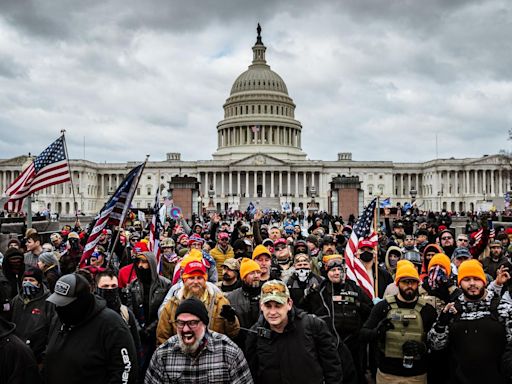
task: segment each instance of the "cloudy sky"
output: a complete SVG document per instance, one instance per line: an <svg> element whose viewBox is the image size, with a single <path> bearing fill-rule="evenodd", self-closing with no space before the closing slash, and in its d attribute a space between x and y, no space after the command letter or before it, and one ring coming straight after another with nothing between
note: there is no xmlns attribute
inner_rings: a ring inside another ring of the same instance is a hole
<svg viewBox="0 0 512 384"><path fill-rule="evenodd" d="M507 137L512 124L512 4L509 0L470 1L446 0L417 1L381 0L323 1L318 4L304 0L288 2L232 0L154 0L142 1L126 0L50 1L0 1L0 158L9 158L30 152L38 153L65 129L71 158L84 158L91 160L101 162L140 160L148 153L152 160L164 160L166 152L181 152L184 160L210 159L216 148L216 123L223 118L222 106L236 77L250 65L257 21L261 22L268 63L284 79L297 106L296 117L303 124L303 148L311 159L335 160L338 152L352 152L354 160L425 161L435 158L437 133L439 157L471 157L512 149Z"/></svg>

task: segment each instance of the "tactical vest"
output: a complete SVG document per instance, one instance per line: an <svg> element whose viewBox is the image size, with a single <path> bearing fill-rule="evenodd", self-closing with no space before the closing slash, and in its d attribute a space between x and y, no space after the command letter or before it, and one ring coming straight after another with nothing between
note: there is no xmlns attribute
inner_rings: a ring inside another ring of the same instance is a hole
<svg viewBox="0 0 512 384"><path fill-rule="evenodd" d="M343 290L338 294L332 296L332 300L334 312L335 320L340 320L336 322L343 324L340 330L344 333L352 333L358 331L361 327L361 319L359 314L360 302L358 297L358 293L348 290Z"/></svg>
<svg viewBox="0 0 512 384"><path fill-rule="evenodd" d="M395 329L387 330L384 344L381 348L387 358L403 358L402 346L408 340L422 342L424 338L424 330L422 318L420 312L426 303L424 299L420 297L413 309L403 308L398 307L395 296L387 296L385 299L391 307L387 315Z"/></svg>

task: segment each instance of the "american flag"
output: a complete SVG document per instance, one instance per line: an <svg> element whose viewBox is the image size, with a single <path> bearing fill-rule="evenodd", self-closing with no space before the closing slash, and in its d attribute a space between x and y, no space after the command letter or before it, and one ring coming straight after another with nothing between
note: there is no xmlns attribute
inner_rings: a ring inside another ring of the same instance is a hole
<svg viewBox="0 0 512 384"><path fill-rule="evenodd" d="M91 256L103 230L108 225L120 225L126 216L129 207L145 164L145 162L130 171L113 195L107 202L95 219L94 225L91 225L91 230L80 261L80 267L84 266L87 259Z"/></svg>
<svg viewBox="0 0 512 384"><path fill-rule="evenodd" d="M365 209L363 213L354 226L346 247L344 255L347 269L347 277L356 282L369 297L373 299L375 298L374 285L373 281L368 274L363 264L356 256L359 242L365 238L369 237L372 225L377 199L374 199Z"/></svg>
<svg viewBox="0 0 512 384"><path fill-rule="evenodd" d="M16 179L6 190L5 193L9 198L3 207L9 211L18 212L22 209L24 199L31 194L45 188L71 180L64 142L64 136L61 136L41 153Z"/></svg>
<svg viewBox="0 0 512 384"><path fill-rule="evenodd" d="M161 208L160 199L160 188L161 187L157 186L155 198L153 206L153 215L150 226L149 239L149 250L155 254L157 262L157 272L160 272L160 254L159 241L161 226L161 222L159 216L160 206Z"/></svg>

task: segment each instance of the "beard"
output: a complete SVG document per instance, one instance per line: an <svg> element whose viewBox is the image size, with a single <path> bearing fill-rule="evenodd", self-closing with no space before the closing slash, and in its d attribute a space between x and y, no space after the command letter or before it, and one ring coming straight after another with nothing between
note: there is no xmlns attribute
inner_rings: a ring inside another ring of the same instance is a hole
<svg viewBox="0 0 512 384"><path fill-rule="evenodd" d="M183 295L185 299L187 299L191 297L194 297L200 300L201 300L202 296L203 296L206 289L205 287L195 288L192 290L185 286Z"/></svg>
<svg viewBox="0 0 512 384"><path fill-rule="evenodd" d="M178 333L178 336L179 346L181 350L184 354L192 355L195 354L199 347L205 335L205 329L203 329L199 336L200 337L197 337L193 344L186 344L184 341L181 333Z"/></svg>
<svg viewBox="0 0 512 384"><path fill-rule="evenodd" d="M402 290L399 286L399 290L400 294L404 300L409 301L411 301L417 297L418 297L418 287L417 289L407 288L406 290Z"/></svg>
<svg viewBox="0 0 512 384"><path fill-rule="evenodd" d="M485 292L485 287L484 285L476 294L472 293L471 294L468 290L461 288L465 297L469 300L471 301L475 301L479 300L484 296Z"/></svg>

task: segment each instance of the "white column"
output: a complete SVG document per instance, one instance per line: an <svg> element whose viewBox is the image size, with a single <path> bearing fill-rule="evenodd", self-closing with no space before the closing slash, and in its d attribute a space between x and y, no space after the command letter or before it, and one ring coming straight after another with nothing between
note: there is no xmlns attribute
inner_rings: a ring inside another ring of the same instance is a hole
<svg viewBox="0 0 512 384"><path fill-rule="evenodd" d="M299 172L296 171L295 174L295 186L294 195L297 199L299 196L299 189L298 184Z"/></svg>
<svg viewBox="0 0 512 384"><path fill-rule="evenodd" d="M2 186L2 192L4 192L7 188L7 182L6 171L3 171L2 182L3 183Z"/></svg>
<svg viewBox="0 0 512 384"><path fill-rule="evenodd" d="M458 182L459 184L458 175L458 171L455 171L455 179L454 192L455 196L459 197L458 188Z"/></svg>
<svg viewBox="0 0 512 384"><path fill-rule="evenodd" d="M275 197L274 180L274 171L271 171L271 181L270 179L271 184L271 188L270 197Z"/></svg>
<svg viewBox="0 0 512 384"><path fill-rule="evenodd" d="M224 197L225 195L225 188L224 186L225 182L225 173L223 172L221 172L221 197Z"/></svg>
<svg viewBox="0 0 512 384"><path fill-rule="evenodd" d="M246 171L245 173L246 179L246 183L244 191L245 191L246 197L249 197L250 196L249 189L249 171Z"/></svg>
<svg viewBox="0 0 512 384"><path fill-rule="evenodd" d="M216 176L216 172L213 172L213 189L215 192L214 196L217 196L217 191Z"/></svg>
<svg viewBox="0 0 512 384"><path fill-rule="evenodd" d="M254 171L253 174L254 186L253 184L254 190L254 197L257 197L257 171Z"/></svg>
<svg viewBox="0 0 512 384"><path fill-rule="evenodd" d="M283 192L282 185L282 171L279 171L279 182L278 186L279 192L279 196L281 196Z"/></svg>
<svg viewBox="0 0 512 384"><path fill-rule="evenodd" d="M313 172L315 171L311 172L311 186L313 186L314 188L315 184L315 172Z"/></svg>
<svg viewBox="0 0 512 384"><path fill-rule="evenodd" d="M291 193L291 172L289 171L287 171L287 194L290 195Z"/></svg>
<svg viewBox="0 0 512 384"><path fill-rule="evenodd" d="M228 179L229 183L228 188L228 192L231 196L233 194L232 189L232 181L233 181L232 177L232 173L230 170L229 174L229 178Z"/></svg>
<svg viewBox="0 0 512 384"><path fill-rule="evenodd" d="M261 130L261 134L262 136L261 141L262 139L262 144L265 144L265 125L262 125ZM265 194L265 188L263 192L264 196Z"/></svg>
<svg viewBox="0 0 512 384"><path fill-rule="evenodd" d="M490 177L489 178L490 185L491 187L491 192L490 190L491 196L495 196L495 187L494 172L495 171L491 170L489 171L488 172Z"/></svg>
<svg viewBox="0 0 512 384"><path fill-rule="evenodd" d="M501 170L499 170L498 173L499 187L498 192L500 197L502 197L504 195L503 188L503 171Z"/></svg>
<svg viewBox="0 0 512 384"><path fill-rule="evenodd" d="M469 172L467 169L465 172L465 185L466 185L465 189L465 193L468 194L470 193L470 187L469 176Z"/></svg>
<svg viewBox="0 0 512 384"><path fill-rule="evenodd" d="M267 197L266 192L266 171L262 171L262 189L263 189L262 193L262 197Z"/></svg>
<svg viewBox="0 0 512 384"><path fill-rule="evenodd" d="M308 196L306 196L307 190L306 191L307 180L307 174L306 172L302 172L303 176L303 196L304 198Z"/></svg>

